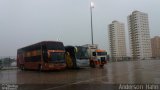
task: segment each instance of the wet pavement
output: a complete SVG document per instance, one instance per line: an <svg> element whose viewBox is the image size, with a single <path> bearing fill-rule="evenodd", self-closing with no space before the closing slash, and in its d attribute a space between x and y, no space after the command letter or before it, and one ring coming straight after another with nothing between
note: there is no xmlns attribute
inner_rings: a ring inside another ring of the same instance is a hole
<svg viewBox="0 0 160 90"><path fill-rule="evenodd" d="M10 70L1 70L0 73L0 83L3 85L9 84L18 85L18 90L63 90L61 89L70 90L98 90L96 89L103 90L108 90L106 89L113 90L117 90L119 86L115 86L113 85L124 84L160 84L160 60L143 60L141 61L133 61L113 62L109 63L102 68L87 68L76 70L70 70L56 71L48 72L28 71L22 71L18 69ZM2 89L1 87L0 90Z"/></svg>

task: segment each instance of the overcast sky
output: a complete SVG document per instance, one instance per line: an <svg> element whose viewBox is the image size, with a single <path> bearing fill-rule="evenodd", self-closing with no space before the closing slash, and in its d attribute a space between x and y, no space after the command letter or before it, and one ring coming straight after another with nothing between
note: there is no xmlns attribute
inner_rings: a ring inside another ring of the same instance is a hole
<svg viewBox="0 0 160 90"><path fill-rule="evenodd" d="M90 8L89 10L91 0L0 0L0 56L16 56L17 49L40 41L49 40L56 40L58 39L65 43L63 45L82 45L86 44L91 43L90 28ZM126 30L126 39L128 37L127 16L133 12L131 11L137 10L143 12L148 13L149 17L150 29L151 37L156 35L160 35L160 0L93 0L95 4L95 8L93 10L93 19L94 39L94 43L99 44L99 47L108 51L109 51L108 38L108 32L107 27L113 20L117 20L121 22L125 23ZM126 42L128 43L128 38Z"/></svg>

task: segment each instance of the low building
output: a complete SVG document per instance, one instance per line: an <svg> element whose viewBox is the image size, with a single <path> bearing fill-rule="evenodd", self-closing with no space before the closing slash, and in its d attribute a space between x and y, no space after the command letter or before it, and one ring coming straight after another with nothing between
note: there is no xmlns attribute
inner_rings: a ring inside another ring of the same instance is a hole
<svg viewBox="0 0 160 90"><path fill-rule="evenodd" d="M152 57L155 58L160 58L160 36L155 36L155 37L151 39L151 43L152 51Z"/></svg>

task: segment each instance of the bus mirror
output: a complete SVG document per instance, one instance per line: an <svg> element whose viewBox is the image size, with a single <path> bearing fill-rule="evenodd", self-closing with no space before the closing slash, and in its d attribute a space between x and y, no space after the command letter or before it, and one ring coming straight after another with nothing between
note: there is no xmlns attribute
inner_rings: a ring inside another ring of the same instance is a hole
<svg viewBox="0 0 160 90"><path fill-rule="evenodd" d="M66 55L69 56L71 54L68 52L66 52Z"/></svg>
<svg viewBox="0 0 160 90"><path fill-rule="evenodd" d="M93 52L92 55L95 56L96 56L96 52Z"/></svg>
<svg viewBox="0 0 160 90"><path fill-rule="evenodd" d="M48 57L51 58L50 52L48 52Z"/></svg>
<svg viewBox="0 0 160 90"><path fill-rule="evenodd" d="M75 46L74 52L77 53L78 52L78 48L76 47Z"/></svg>

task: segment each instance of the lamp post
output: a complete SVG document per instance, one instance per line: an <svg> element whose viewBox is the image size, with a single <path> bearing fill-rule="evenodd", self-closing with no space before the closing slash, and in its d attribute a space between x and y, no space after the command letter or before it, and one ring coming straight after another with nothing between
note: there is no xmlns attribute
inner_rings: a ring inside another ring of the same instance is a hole
<svg viewBox="0 0 160 90"><path fill-rule="evenodd" d="M94 8L94 4L91 0L90 6L90 10L91 20L91 34L92 46L94 44L93 41L93 29L92 16L92 8Z"/></svg>

